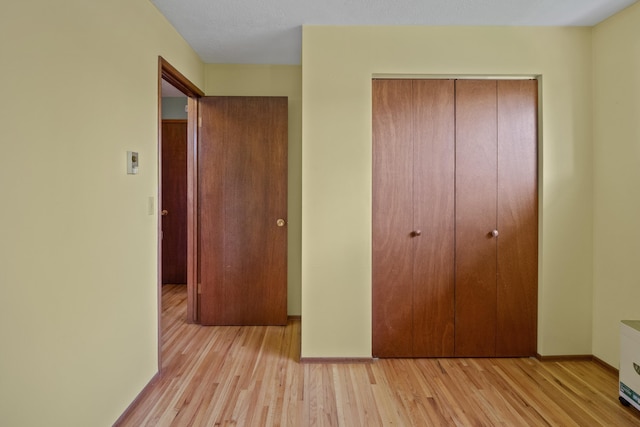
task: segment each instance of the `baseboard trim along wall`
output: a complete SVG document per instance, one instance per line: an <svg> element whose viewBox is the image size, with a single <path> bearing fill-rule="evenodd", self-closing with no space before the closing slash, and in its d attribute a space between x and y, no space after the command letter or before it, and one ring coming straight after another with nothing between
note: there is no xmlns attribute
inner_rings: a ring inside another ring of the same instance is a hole
<svg viewBox="0 0 640 427"><path fill-rule="evenodd" d="M617 375L619 372L619 370L606 362L593 355L565 355L543 356L539 354L535 354L537 359L543 362L568 361L592 361L600 365L609 371Z"/></svg>
<svg viewBox="0 0 640 427"><path fill-rule="evenodd" d="M619 375L619 369L618 369L599 358L595 356L593 356L593 361L604 367L606 369L616 374L617 375Z"/></svg>
<svg viewBox="0 0 640 427"><path fill-rule="evenodd" d="M300 363L307 364L336 364L359 363L371 363L375 360L372 358L300 358Z"/></svg>
<svg viewBox="0 0 640 427"><path fill-rule="evenodd" d="M161 376L159 371L157 372L140 392L136 397L116 421L113 425L113 427L119 427L129 414L133 412L141 402L141 398L147 390L152 388L159 381Z"/></svg>

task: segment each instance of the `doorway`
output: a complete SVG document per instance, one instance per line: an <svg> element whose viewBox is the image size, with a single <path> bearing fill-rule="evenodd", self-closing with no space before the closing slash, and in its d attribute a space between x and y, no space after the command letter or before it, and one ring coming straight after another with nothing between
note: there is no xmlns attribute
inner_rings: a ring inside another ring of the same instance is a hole
<svg viewBox="0 0 640 427"><path fill-rule="evenodd" d="M158 211L158 280L157 291L158 313L158 354L159 370L163 369L161 352L162 332L161 314L162 310L163 258L162 236L163 232L163 218L170 214L162 215L163 206L163 167L164 163L163 154L163 94L171 94L186 98L186 158L184 167L178 174L185 182L184 187L181 191L186 195L183 208L177 209L183 211L184 216L181 222L186 225L185 236L178 238L185 247L185 260L187 297L186 320L189 324L199 322L197 294L197 178L196 170L197 148L197 117L198 99L205 95L202 91L163 58L159 56L158 66Z"/></svg>

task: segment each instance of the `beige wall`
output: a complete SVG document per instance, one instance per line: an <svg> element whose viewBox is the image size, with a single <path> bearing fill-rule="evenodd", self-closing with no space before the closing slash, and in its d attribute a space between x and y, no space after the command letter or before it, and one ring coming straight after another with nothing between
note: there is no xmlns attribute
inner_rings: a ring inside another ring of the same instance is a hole
<svg viewBox="0 0 640 427"><path fill-rule="evenodd" d="M594 315L593 354L617 368L619 361L619 321L625 319L640 319L640 44L640 4L636 4L599 25L593 30L594 50L593 64L594 76L594 295Z"/></svg>
<svg viewBox="0 0 640 427"><path fill-rule="evenodd" d="M210 96L288 96L288 143L289 147L288 156L288 275L288 315L301 315L301 162L302 104L301 67L286 65L247 65L225 64L206 64L205 69L205 93Z"/></svg>
<svg viewBox="0 0 640 427"><path fill-rule="evenodd" d="M303 82L302 329L302 357L371 357L371 79L374 74L455 75L541 75L540 196L540 226L538 350L543 355L592 354L592 226L591 51L591 28L447 27L332 27L304 26L303 31Z"/></svg>
<svg viewBox="0 0 640 427"><path fill-rule="evenodd" d="M0 19L1 94L4 101L0 105L0 285L0 426L107 426L114 422L157 371L157 216L148 212L148 198L157 198L157 55L161 55L203 88L203 63L148 0L59 0L3 3ZM140 174L135 176L126 175L126 150L140 152Z"/></svg>
<svg viewBox="0 0 640 427"><path fill-rule="evenodd" d="M290 313L303 312L303 357L367 357L371 355L371 117L370 80L373 74L506 75L540 75L542 91L540 166L540 271L539 352L543 354L593 354L616 366L619 319L639 317L638 255L640 197L636 188L640 106L639 5L634 6L593 29L593 58L590 29L543 28L305 27L303 45L303 150L296 124L300 122L299 67L207 65L205 73L198 57L147 0L115 0L108 2L68 0L6 3L0 16L0 52L2 59L0 150L0 277L0 425L107 426L115 420L157 370L157 216L148 214L148 198L157 198L157 55L162 55L210 95L290 95L290 252L289 257ZM138 150L142 162L139 176L126 176L125 151ZM302 272L295 249L302 231ZM302 275L302 292L295 288ZM592 284L592 253L595 266Z"/></svg>

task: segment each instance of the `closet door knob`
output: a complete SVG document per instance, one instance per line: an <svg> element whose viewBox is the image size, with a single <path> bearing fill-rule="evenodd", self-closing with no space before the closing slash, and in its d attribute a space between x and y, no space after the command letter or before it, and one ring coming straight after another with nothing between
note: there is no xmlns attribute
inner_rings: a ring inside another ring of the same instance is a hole
<svg viewBox="0 0 640 427"><path fill-rule="evenodd" d="M416 230L412 232L412 235L415 237L421 236L422 233L421 230Z"/></svg>
<svg viewBox="0 0 640 427"><path fill-rule="evenodd" d="M498 230L492 230L494 231L490 231L492 232L490 233L492 237L498 237L499 235L499 234Z"/></svg>

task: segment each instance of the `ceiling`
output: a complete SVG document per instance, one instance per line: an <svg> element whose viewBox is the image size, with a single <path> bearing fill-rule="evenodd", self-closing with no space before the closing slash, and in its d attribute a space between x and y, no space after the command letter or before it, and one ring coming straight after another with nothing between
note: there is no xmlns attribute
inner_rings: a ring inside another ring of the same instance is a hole
<svg viewBox="0 0 640 427"><path fill-rule="evenodd" d="M151 0L206 63L300 64L302 25L407 25L556 26L592 26L639 0Z"/></svg>

